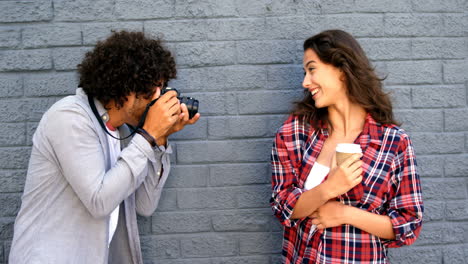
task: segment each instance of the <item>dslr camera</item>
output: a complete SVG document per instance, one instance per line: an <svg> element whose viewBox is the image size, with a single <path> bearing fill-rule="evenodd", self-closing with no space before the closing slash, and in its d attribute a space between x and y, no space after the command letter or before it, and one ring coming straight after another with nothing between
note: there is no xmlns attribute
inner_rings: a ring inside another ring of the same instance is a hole
<svg viewBox="0 0 468 264"><path fill-rule="evenodd" d="M182 103L186 104L188 111L189 115L189 119L191 119L198 113L199 101L191 97L180 97L180 93L175 88L167 87L161 91L161 96L167 92L172 91L176 91L179 102Z"/></svg>

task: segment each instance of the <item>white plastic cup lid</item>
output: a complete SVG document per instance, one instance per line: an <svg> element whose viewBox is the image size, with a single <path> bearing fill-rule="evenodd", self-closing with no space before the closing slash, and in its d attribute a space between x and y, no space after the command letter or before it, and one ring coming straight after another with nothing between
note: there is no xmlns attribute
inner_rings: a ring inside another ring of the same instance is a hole
<svg viewBox="0 0 468 264"><path fill-rule="evenodd" d="M342 143L338 143L336 147L336 152L347 153L362 153L362 151L360 145L358 144Z"/></svg>

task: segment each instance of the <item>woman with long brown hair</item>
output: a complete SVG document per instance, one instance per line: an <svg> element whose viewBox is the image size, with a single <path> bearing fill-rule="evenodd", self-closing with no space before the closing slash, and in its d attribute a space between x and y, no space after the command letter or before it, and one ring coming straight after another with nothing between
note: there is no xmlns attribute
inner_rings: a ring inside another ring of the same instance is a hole
<svg viewBox="0 0 468 264"><path fill-rule="evenodd" d="M272 152L272 192L271 204L274 212L284 227L283 250L283 263L388 263L387 248L413 244L421 230L423 207L420 184L412 142L406 132L399 127L393 116L391 102L388 96L382 89L382 84L358 42L349 34L340 30L327 30L304 41L303 65L305 72L303 86L306 90L304 99L298 103L290 116L277 132ZM336 146L341 143L356 143L362 154L353 154L338 166L336 162Z"/></svg>

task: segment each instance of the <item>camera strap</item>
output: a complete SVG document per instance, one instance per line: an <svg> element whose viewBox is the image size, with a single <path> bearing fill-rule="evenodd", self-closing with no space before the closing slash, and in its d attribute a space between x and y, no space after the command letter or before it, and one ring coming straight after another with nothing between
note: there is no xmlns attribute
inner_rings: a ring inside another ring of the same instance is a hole
<svg viewBox="0 0 468 264"><path fill-rule="evenodd" d="M99 114L93 99L92 97L88 95L88 101L91 108L94 114L103 130L110 136L115 139L120 140L124 140L128 138L133 136L137 131L137 130L143 126L146 118L147 113L152 105L158 100L156 99L152 100L146 107L146 108L142 116L139 121L138 125L135 128L131 125L127 124L127 126L129 126L131 130L134 130L129 135L123 138L118 138L114 136L109 132L108 131L100 115Z"/></svg>

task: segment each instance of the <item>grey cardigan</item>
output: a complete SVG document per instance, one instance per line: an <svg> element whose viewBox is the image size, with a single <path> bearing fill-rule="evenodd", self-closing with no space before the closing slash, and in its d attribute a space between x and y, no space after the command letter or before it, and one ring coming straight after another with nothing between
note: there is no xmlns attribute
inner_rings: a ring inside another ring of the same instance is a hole
<svg viewBox="0 0 468 264"><path fill-rule="evenodd" d="M91 110L85 92L79 88L74 96L67 97L54 104L43 116L33 137L33 146L20 210L15 222L14 235L8 262L13 264L58 263L93 263L128 263L141 264L142 260L136 217L136 213L145 216L151 215L157 207L163 186L169 174L171 148L158 147L154 148L138 133L130 140L122 143L124 147L116 164L110 164L107 137ZM108 245L108 227L110 213L120 204L118 226L110 245ZM126 125L119 128L121 136L130 134ZM99 102L95 100L100 115L105 114L105 110Z"/></svg>

